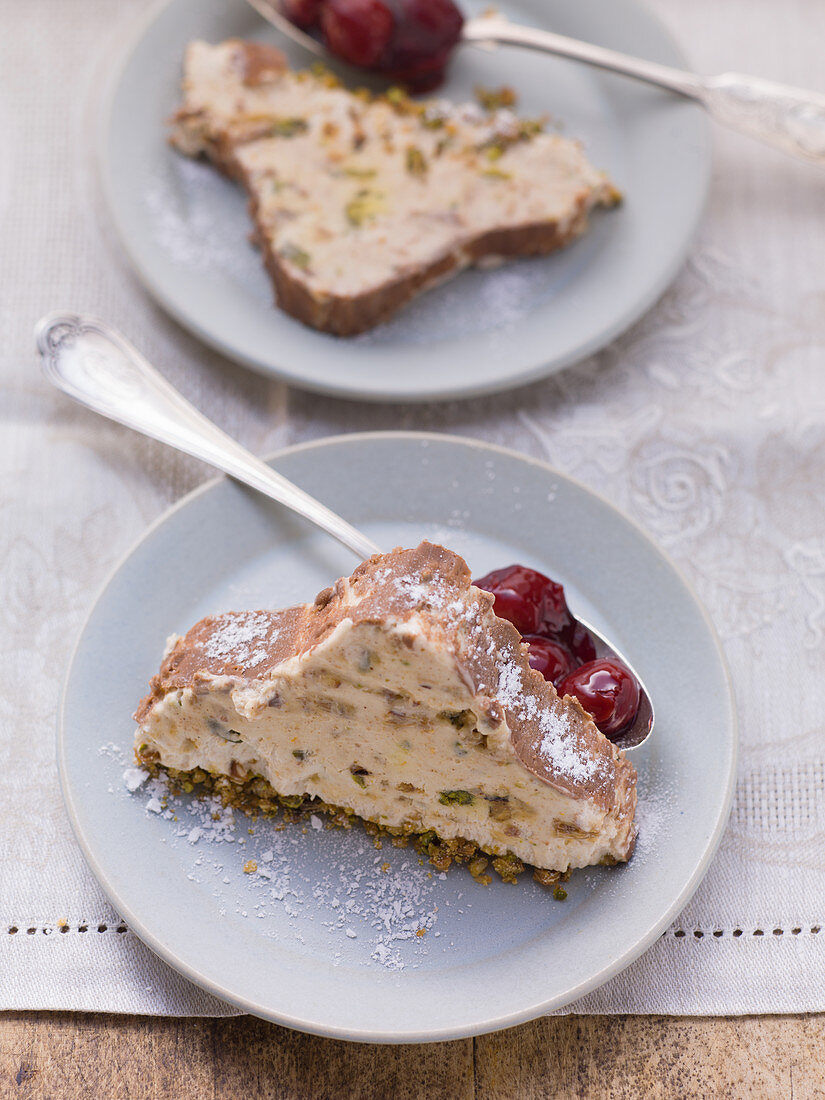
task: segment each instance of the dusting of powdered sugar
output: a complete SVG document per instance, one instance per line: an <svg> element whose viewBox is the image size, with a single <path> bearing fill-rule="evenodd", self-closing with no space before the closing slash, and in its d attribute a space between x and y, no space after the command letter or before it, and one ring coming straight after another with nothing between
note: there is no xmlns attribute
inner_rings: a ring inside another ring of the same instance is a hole
<svg viewBox="0 0 825 1100"><path fill-rule="evenodd" d="M600 761L589 756L578 747L575 730L571 726L568 715L563 711L557 712L542 704L534 694L525 691L523 681L523 671L511 658L501 658L498 666L499 676L496 697L506 712L517 715L526 721L536 725L541 736L538 748L542 759L562 774L579 784L594 780L600 767Z"/></svg>
<svg viewBox="0 0 825 1100"><path fill-rule="evenodd" d="M159 841L178 852L187 879L211 890L219 916L255 920L261 933L275 940L293 940L305 946L310 938L327 954L333 943L333 966L343 961L343 944L355 940L371 965L380 965L394 971L418 966L420 958L428 953L425 937L441 935L435 928L440 908L451 904L439 886L447 877L426 867L414 848L376 850L376 842L361 830L328 828L324 817L312 813L306 821L285 825L274 820L251 819L227 806L215 795L187 795L171 787L165 776L151 777L143 768L124 769L122 793L141 802L146 816L168 822L169 832Z"/></svg>
<svg viewBox="0 0 825 1100"><path fill-rule="evenodd" d="M447 598L447 593L445 587L436 581L424 582L412 576L401 576L394 578L394 584L403 601L412 607L427 607L438 610L443 609Z"/></svg>
<svg viewBox="0 0 825 1100"><path fill-rule="evenodd" d="M459 628L465 631L471 646L481 650L485 639L483 629L483 609L470 593L457 594L455 588L447 585L439 577L427 582L408 576L395 578L394 583L399 594L404 602L416 609L432 610L440 614L449 628ZM492 640L488 639L488 646L492 646Z"/></svg>
<svg viewBox="0 0 825 1100"><path fill-rule="evenodd" d="M657 772L649 767L640 769L637 790L638 799L635 817L635 824L637 831L637 840L633 863L637 865L660 852L662 843L668 840L672 835L675 822L674 807L678 801L676 790L677 783L672 776Z"/></svg>
<svg viewBox="0 0 825 1100"><path fill-rule="evenodd" d="M132 793L139 789L146 781L149 777L149 773L145 769L136 767L129 767L123 773L123 778L124 784L127 790Z"/></svg>
<svg viewBox="0 0 825 1100"><path fill-rule="evenodd" d="M167 258L174 264L206 276L224 277L243 287L245 292L270 309L271 292L258 254L247 242L249 224L243 194L235 183L216 171L211 165L183 156L171 157L166 173L154 175L147 180L143 198L153 237Z"/></svg>
<svg viewBox="0 0 825 1100"><path fill-rule="evenodd" d="M478 629L479 625L478 615L479 609L473 600L456 594L456 589L447 585L441 578L423 581L413 576L400 576L393 579L394 585L403 602L411 607L432 610L441 613L450 625L456 625L462 620Z"/></svg>
<svg viewBox="0 0 825 1100"><path fill-rule="evenodd" d="M208 658L240 665L254 666L268 657L268 647L277 636L277 632L270 634L272 619L269 613L250 611L239 613L227 613L213 617L213 630L201 647L204 656Z"/></svg>

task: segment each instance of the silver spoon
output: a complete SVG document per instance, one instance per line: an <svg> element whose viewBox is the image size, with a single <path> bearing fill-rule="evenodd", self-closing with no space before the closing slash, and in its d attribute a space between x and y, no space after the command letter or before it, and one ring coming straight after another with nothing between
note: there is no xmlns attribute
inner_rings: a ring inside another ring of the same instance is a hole
<svg viewBox="0 0 825 1100"><path fill-rule="evenodd" d="M250 453L192 406L141 354L106 323L87 316L68 313L52 313L40 319L35 334L45 376L52 384L82 404L108 418L202 460L305 517L338 540L362 560L383 551L361 532ZM648 694L638 676L642 697L635 722L615 743L625 750L638 746L649 736L654 724L654 711ZM633 670L629 663L599 632L582 622L592 634L598 657L615 657Z"/></svg>
<svg viewBox="0 0 825 1100"><path fill-rule="evenodd" d="M700 103L714 119L797 157L825 165L825 95L738 73L727 73L708 78L547 31L514 23L495 12L466 20L460 40L479 46L514 45L573 59L663 88ZM280 10L279 0L247 0L257 11L284 34L314 54L328 59L333 57L321 42L292 24Z"/></svg>

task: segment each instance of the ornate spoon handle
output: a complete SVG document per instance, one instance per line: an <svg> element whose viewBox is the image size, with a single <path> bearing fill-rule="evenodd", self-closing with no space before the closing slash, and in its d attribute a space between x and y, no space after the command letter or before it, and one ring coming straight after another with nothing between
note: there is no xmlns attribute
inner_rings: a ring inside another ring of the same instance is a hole
<svg viewBox="0 0 825 1100"><path fill-rule="evenodd" d="M201 414L128 343L106 324L90 317L67 313L53 313L43 318L37 326L36 336L45 375L55 386L94 411L204 461L304 516L364 559L382 551L372 541L318 501L266 465Z"/></svg>
<svg viewBox="0 0 825 1100"><path fill-rule="evenodd" d="M825 166L825 96L734 72L705 80L700 98L711 116L733 128L749 134L787 153Z"/></svg>
<svg viewBox="0 0 825 1100"><path fill-rule="evenodd" d="M463 29L463 39L479 43L489 42L513 44L574 59L659 86L700 102L714 119L759 139L788 153L816 163L825 164L825 96L754 77L733 73L707 78L546 31L513 23L496 14L470 20Z"/></svg>

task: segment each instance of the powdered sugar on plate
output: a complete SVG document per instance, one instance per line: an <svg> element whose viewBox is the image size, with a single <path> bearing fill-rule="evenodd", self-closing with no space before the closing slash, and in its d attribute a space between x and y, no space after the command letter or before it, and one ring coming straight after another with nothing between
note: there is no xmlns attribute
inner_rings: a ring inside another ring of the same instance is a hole
<svg viewBox="0 0 825 1100"><path fill-rule="evenodd" d="M396 849L383 840L381 851L363 830L328 828L322 816L311 814L305 822L285 825L275 820L253 819L224 805L216 795L197 797L173 793L165 777L148 778L147 772L135 787L137 768L127 768L123 774L123 792L142 801L146 815L170 822L170 832L160 840L180 852L187 879L211 890L219 916L259 920L262 935L306 945L309 924L314 936L341 948L332 955L333 966L345 959L345 943L356 940L367 946L369 964L396 970L417 966L421 956L427 954L426 937L434 929L439 913L439 890L444 878L427 867L414 849ZM307 848L315 843L325 846L325 870L320 873L307 860Z"/></svg>
<svg viewBox="0 0 825 1100"><path fill-rule="evenodd" d="M168 258L178 266L197 272L230 278L271 309L271 290L258 253L248 242L249 223L242 191L237 185L223 177L210 166L183 156L174 156L165 167L164 173L153 176L149 181L143 196L152 233Z"/></svg>
<svg viewBox="0 0 825 1100"><path fill-rule="evenodd" d="M551 256L521 259L494 269L465 271L457 278L440 286L437 294L430 294L414 301L392 320L354 338L353 343L364 345L431 345L435 335L443 340L487 332L490 340L506 340L553 292L558 258Z"/></svg>
<svg viewBox="0 0 825 1100"><path fill-rule="evenodd" d="M136 767L132 768L128 768L124 771L123 776L124 785L129 792L135 792L148 779L149 774L145 769Z"/></svg>

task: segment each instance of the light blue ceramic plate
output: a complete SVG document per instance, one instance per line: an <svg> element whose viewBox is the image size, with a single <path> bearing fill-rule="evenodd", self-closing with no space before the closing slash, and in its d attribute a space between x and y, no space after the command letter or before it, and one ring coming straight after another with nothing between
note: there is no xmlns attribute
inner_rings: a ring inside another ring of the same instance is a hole
<svg viewBox="0 0 825 1100"><path fill-rule="evenodd" d="M641 315L664 290L680 266L703 206L709 177L709 129L700 109L674 96L567 61L507 47L491 54L465 46L456 57L444 93L456 101L472 98L474 85L512 85L519 93L521 111L532 116L549 112L567 134L582 139L593 163L608 170L626 196L622 207L595 215L589 235L555 256L517 262L495 271L467 273L419 299L389 323L359 338L343 339L314 332L272 307L272 291L257 253L247 241L249 228L242 191L208 166L179 156L167 146L165 121L177 106L182 51L193 37L216 42L228 36L259 37L281 44L296 65L307 64L301 48L282 41L243 0L172 0L146 24L114 80L102 127L100 154L105 194L123 245L146 286L176 319L230 358L304 388L373 400L433 400L505 389L556 371L605 345ZM684 65L684 58L660 24L633 0L502 0L501 9L514 18L665 63ZM472 0L466 10L486 7L486 0Z"/></svg>
<svg viewBox="0 0 825 1100"><path fill-rule="evenodd" d="M299 1029L347 1039L394 1042L450 1039L513 1025L570 1002L610 978L645 950L684 906L707 868L727 817L734 774L736 736L732 691L713 628L675 568L636 526L593 493L539 462L496 448L443 436L383 433L349 436L289 449L275 457L277 468L388 547L430 537L464 554L475 575L515 561L538 567L565 583L572 607L613 639L639 669L655 701L657 721L653 739L633 756L639 770L639 848L629 865L576 872L561 903L525 875L517 888L497 881L485 889L459 867L443 877L421 864L412 849L375 848L366 834L238 821L230 842L215 839L216 823L184 803L169 806L165 817L145 786L131 795L124 786L134 728L130 716L158 665L167 634L184 631L205 613L302 601L354 566L352 555L278 506L226 480L212 482L189 496L157 522L114 572L84 628L68 677L59 731L59 761L65 799L79 841L104 890L135 932L166 961L197 983L245 1010ZM246 861L255 860L259 872L243 873Z"/></svg>

